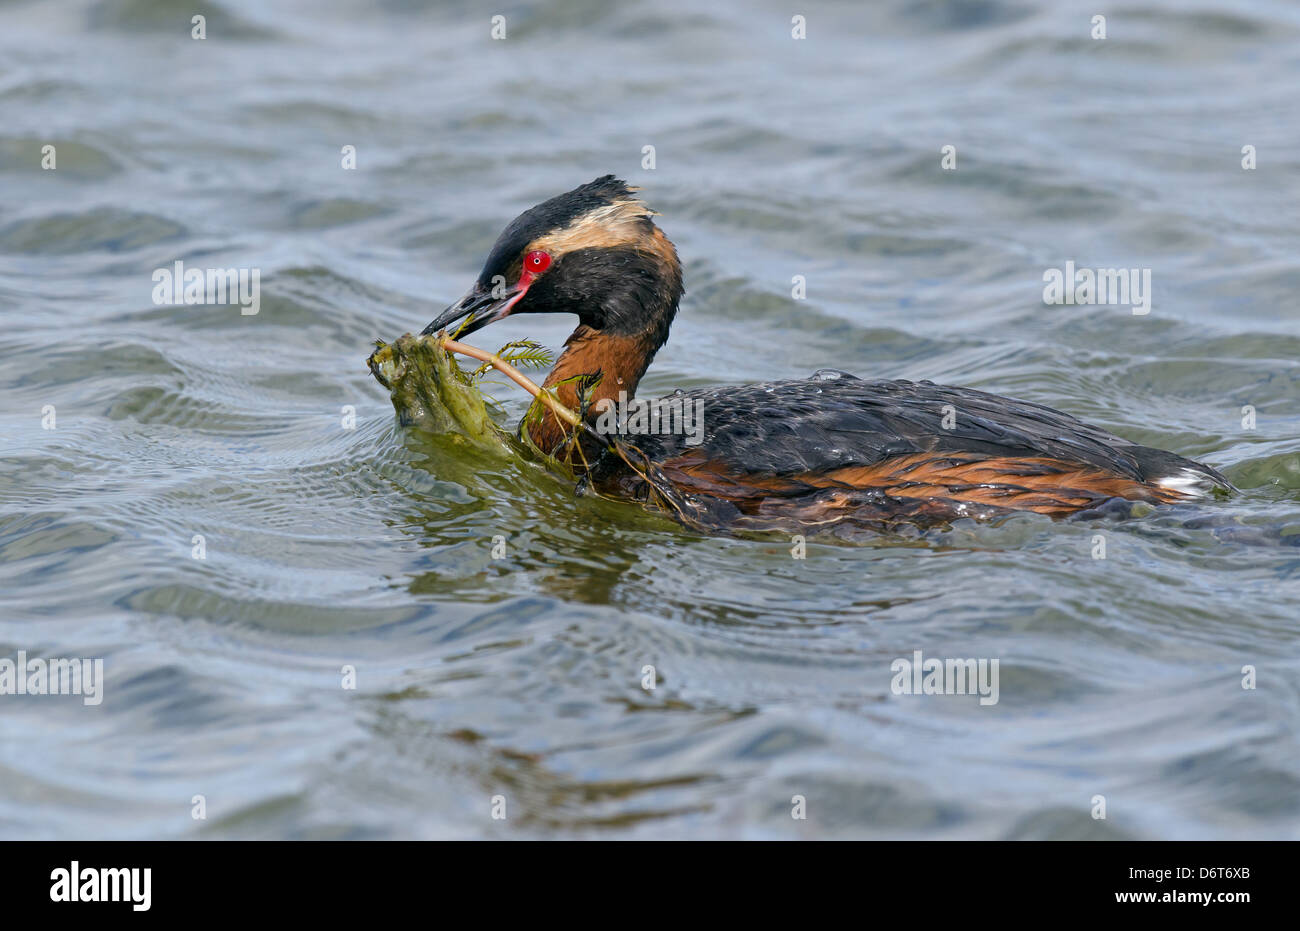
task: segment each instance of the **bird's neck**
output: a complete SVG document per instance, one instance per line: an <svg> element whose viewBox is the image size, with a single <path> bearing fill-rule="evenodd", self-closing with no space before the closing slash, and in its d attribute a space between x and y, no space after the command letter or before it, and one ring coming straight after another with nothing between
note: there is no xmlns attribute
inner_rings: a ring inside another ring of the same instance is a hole
<svg viewBox="0 0 1300 931"><path fill-rule="evenodd" d="M642 377L662 342L653 331L636 335L610 334L580 324L566 342L564 350L542 387L553 390L558 401L577 414L582 406L581 391L586 395L586 420L593 423L607 403L626 402L632 398ZM572 433L574 429L559 419L547 407L540 418L528 425L529 435L539 449L552 454ZM584 389L583 378L600 372L600 379L594 387Z"/></svg>
<svg viewBox="0 0 1300 931"><path fill-rule="evenodd" d="M636 249L621 256L625 274L619 282L602 290L598 307L574 309L581 322L566 342L564 351L544 383L569 410L581 412L584 397L586 421L594 423L609 403L630 400L659 348L665 343L684 291L681 268L674 245L647 219L651 232ZM573 432L573 428L559 419L548 407L527 429L538 449L554 454ZM584 383L584 376L592 376L601 375L594 387Z"/></svg>

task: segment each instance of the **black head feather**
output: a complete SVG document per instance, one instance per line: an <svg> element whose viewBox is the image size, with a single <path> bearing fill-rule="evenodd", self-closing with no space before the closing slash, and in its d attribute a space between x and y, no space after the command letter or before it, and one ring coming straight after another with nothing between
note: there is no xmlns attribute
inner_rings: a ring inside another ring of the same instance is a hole
<svg viewBox="0 0 1300 931"><path fill-rule="evenodd" d="M675 250L650 219L650 212L626 183L612 175L606 175L526 210L503 231L488 257L477 284L486 291L499 283L511 285L520 278L524 253L538 242L562 233L593 212L616 204L624 207L595 220L580 241L565 238L565 251L552 254L552 266L535 280L513 313L574 313L586 327L620 335L648 337L656 347L665 341L683 291L681 270Z"/></svg>
<svg viewBox="0 0 1300 931"><path fill-rule="evenodd" d="M489 287L497 274L508 278L508 273L518 268L518 260L528 245L546 234L569 226L572 222L598 208L620 201L635 200L635 194L624 181L608 174L528 209L511 222L498 238L489 254L479 278L479 284Z"/></svg>

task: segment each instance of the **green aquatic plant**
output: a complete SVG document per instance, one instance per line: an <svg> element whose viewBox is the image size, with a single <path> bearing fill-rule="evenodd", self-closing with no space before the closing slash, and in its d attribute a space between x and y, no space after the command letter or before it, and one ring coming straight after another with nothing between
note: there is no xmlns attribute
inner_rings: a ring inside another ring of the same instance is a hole
<svg viewBox="0 0 1300 931"><path fill-rule="evenodd" d="M536 366L550 365L550 353L529 339L510 342L496 355L440 335L404 335L391 344L379 341L366 362L372 374L388 391L401 425L453 437L481 448L535 457L553 471L577 482L578 491L599 493L587 480L592 463L583 443L577 442L580 435L594 439L588 448L616 456L643 481L648 503L672 514L689 526L702 527L717 523L709 518L707 503L677 489L637 447L621 439L600 436L585 420L599 375L580 375L561 383L575 382L581 412L574 412L557 400L550 389L539 387L515 368L514 363ZM492 417L478 384L489 370L496 370L529 392L535 398L516 433L504 429ZM566 441L550 452L537 448L526 427L544 415L546 407L571 428ZM466 371L456 363L453 353L466 355L481 363L478 369Z"/></svg>
<svg viewBox="0 0 1300 931"><path fill-rule="evenodd" d="M405 427L415 427L432 433L453 435L480 446L500 447L506 444L508 434L491 418L483 395L476 385L477 375L462 369L438 337L406 334L390 344L377 340L375 351L367 358L367 365L374 376L389 392L399 423Z"/></svg>
<svg viewBox="0 0 1300 931"><path fill-rule="evenodd" d="M533 340L522 339L509 342L494 354L497 361L506 363L516 367L535 368L548 368L555 362L552 352ZM488 372L496 368L495 362L490 360L484 362L467 377L471 385Z"/></svg>
<svg viewBox="0 0 1300 931"><path fill-rule="evenodd" d="M601 436L586 420L599 374L574 376L559 383L574 385L579 411L574 411L562 404L548 388L541 388L516 369L509 359L528 365L544 365L549 356L541 346L525 340L507 344L498 356L441 335L404 335L391 344L376 340L376 349L367 360L371 373L389 392L400 424L499 455L535 460L553 473L573 482L576 493L636 500L675 518L682 525L706 533L771 530L778 525L737 513L725 501L680 488L641 449L624 437ZM494 421L480 387L483 376L494 369L527 390L535 399L514 433ZM545 416L547 407L571 428L563 440L547 451L533 443L529 427ZM592 480L595 457L616 456L626 474L640 479L635 493L627 483ZM466 355L481 364L470 372L457 365L454 354ZM815 528L817 520L806 520L801 526Z"/></svg>
<svg viewBox="0 0 1300 931"><path fill-rule="evenodd" d="M591 432L578 415L564 407L550 391L538 387L515 367L544 367L553 363L551 353L533 340L513 340L495 354L451 340L442 334L413 336L407 333L391 344L378 340L366 364L375 378L388 390L400 424L436 434L454 436L479 446L519 450L519 443L571 477L574 471L555 457L535 448L523 429L516 438L493 419L480 386L486 373L495 369L529 391L535 400L523 422L531 423L548 405L558 417L572 427L574 436L579 429ZM455 361L455 353L466 355L481 363L477 369L467 371Z"/></svg>

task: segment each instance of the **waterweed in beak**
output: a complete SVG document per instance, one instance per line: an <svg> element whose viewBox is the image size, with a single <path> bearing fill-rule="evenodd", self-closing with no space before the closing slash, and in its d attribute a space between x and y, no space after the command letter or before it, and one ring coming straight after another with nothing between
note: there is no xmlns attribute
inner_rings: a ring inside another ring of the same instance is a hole
<svg viewBox="0 0 1300 931"><path fill-rule="evenodd" d="M376 339L376 349L367 359L368 368L379 383L388 389L401 425L418 427L434 433L457 433L473 439L496 433L492 445L508 435L488 414L478 383L481 377L495 369L525 388L536 398L542 391L514 367L548 368L555 361L549 350L532 340L516 340L508 343L495 354L451 340L441 335L405 334L392 345ZM467 373L456 363L453 352L466 354L482 363L478 369Z"/></svg>
<svg viewBox="0 0 1300 931"><path fill-rule="evenodd" d="M389 392L400 424L405 427L415 426L433 433L460 435L480 446L504 448L508 434L493 421L488 412L482 395L467 373L463 372L438 337L405 334L392 344L376 341L377 348L366 360L372 374Z"/></svg>
<svg viewBox="0 0 1300 931"><path fill-rule="evenodd" d="M494 355L440 336L405 334L391 345L379 340L366 362L372 374L388 390L400 423L451 437L498 454L517 455L524 437L516 438L491 419L477 384L478 375L494 369L527 388L537 404L552 403L554 411L573 427L574 435L584 430L604 445L611 441L593 433L591 427L516 370L511 363L548 367L551 363L550 353L529 339L512 342ZM636 449L615 441L608 448L645 481L649 500L689 526L700 528L717 525L718 517L710 512L706 499L699 500L678 490L659 468ZM572 469L549 454L527 443L521 448L541 458L552 469L570 478L576 478ZM470 355L485 364L476 372L464 372L453 359L452 350ZM580 493L589 488L585 472L578 489Z"/></svg>

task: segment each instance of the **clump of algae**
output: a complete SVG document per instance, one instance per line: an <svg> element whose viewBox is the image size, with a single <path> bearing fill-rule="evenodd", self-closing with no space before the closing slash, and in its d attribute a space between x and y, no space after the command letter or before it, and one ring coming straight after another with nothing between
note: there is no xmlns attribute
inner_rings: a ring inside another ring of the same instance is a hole
<svg viewBox="0 0 1300 931"><path fill-rule="evenodd" d="M376 349L367 360L368 367L376 379L389 391L399 422L403 427L415 427L433 433L457 436L476 446L498 449L509 449L509 434L496 423L489 414L484 398L471 375L460 368L440 337L431 335L414 336L407 333L391 344L376 340Z"/></svg>
<svg viewBox="0 0 1300 931"><path fill-rule="evenodd" d="M579 483L579 490L596 491L575 471L572 454L584 457L575 441L580 431L591 432L579 417L514 369L511 362L537 366L549 364L549 354L535 343L526 340L510 343L495 356L446 338L445 334L412 336L409 332L390 344L379 341L366 362L375 378L388 390L400 423L496 452L536 457L549 469ZM702 529L718 529L719 521L706 500L680 492L646 456L633 446L599 436L595 437L644 483L642 499L675 516L685 524ZM525 387L535 398L517 436L499 426L491 417L477 383L480 375L493 368ZM541 416L543 403L573 427L563 460L536 447L524 426ZM456 363L452 352L467 354L484 363L479 369L468 373Z"/></svg>

